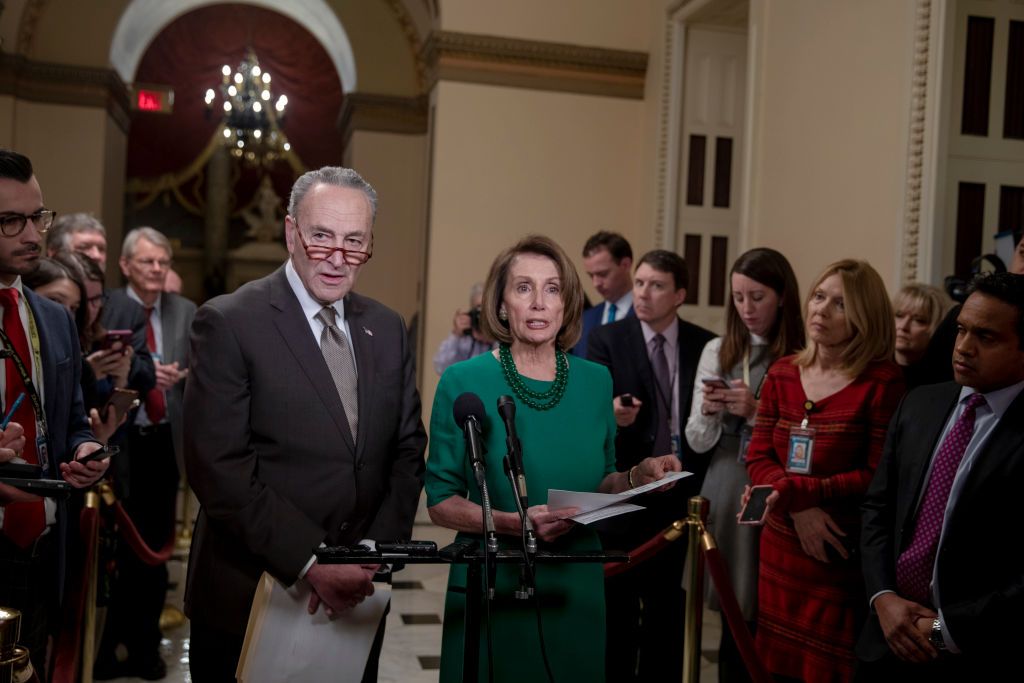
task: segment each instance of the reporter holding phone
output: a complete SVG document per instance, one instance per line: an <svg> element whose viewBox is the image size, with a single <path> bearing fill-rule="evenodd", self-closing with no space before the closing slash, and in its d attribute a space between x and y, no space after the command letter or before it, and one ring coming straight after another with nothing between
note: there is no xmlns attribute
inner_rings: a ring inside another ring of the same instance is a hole
<svg viewBox="0 0 1024 683"><path fill-rule="evenodd" d="M772 249L758 248L742 254L733 265L730 276L732 305L728 308L725 335L706 343L698 364L692 402L685 430L686 441L696 453L708 453L710 461L701 492L711 503L708 523L729 568L732 581L745 620L752 626L756 614L759 528L751 526L738 526L736 520L737 506L744 488L749 482L742 451L748 444L757 407L760 386L771 362L804 346L804 333L797 281L789 262L782 254ZM729 629L723 627L719 655L719 681L744 681L749 679ZM711 609L719 609L717 593L708 581L706 602Z"/></svg>
<svg viewBox="0 0 1024 683"><path fill-rule="evenodd" d="M860 522L859 507L881 456L886 430L904 390L903 374L893 360L895 339L894 315L885 287L877 272L866 261L844 260L829 265L810 287L805 310L807 345L800 353L774 362L765 379L747 461L748 472L753 485L770 485L775 489L767 499L769 510L761 536L758 593L757 650L769 670L778 676L814 683L850 680L853 672L855 639L866 612L863 581L858 561L851 559L847 548L855 548Z"/></svg>

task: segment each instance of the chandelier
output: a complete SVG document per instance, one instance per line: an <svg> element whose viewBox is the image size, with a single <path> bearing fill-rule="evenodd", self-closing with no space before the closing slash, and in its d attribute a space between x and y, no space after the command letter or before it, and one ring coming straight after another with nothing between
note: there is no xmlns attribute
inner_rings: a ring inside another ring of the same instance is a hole
<svg viewBox="0 0 1024 683"><path fill-rule="evenodd" d="M234 156L252 165L270 167L290 151L291 146L281 128L288 102L287 96L282 94L272 103L271 74L261 69L255 53L249 48L245 57L234 72L227 64L222 67L223 79L219 87L223 115L221 129L224 144ZM212 87L204 93L208 116L216 107L217 93Z"/></svg>

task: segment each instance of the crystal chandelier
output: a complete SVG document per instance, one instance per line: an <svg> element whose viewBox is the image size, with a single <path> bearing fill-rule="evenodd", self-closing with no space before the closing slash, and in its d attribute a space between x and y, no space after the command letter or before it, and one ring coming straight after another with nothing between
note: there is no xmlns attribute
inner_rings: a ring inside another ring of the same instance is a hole
<svg viewBox="0 0 1024 683"><path fill-rule="evenodd" d="M290 151L291 146L281 128L288 102L288 97L282 94L274 102L270 87L271 77L269 72L262 70L254 52L250 49L234 73L228 65L222 67L223 80L219 87L223 115L221 130L224 144L234 156L252 165L270 167ZM212 87L206 90L205 99L208 114L216 108L217 93Z"/></svg>

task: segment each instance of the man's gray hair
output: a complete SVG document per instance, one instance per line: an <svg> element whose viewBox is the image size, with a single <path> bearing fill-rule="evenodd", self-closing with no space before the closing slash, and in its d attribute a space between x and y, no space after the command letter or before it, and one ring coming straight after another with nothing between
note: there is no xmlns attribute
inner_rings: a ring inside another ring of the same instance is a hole
<svg viewBox="0 0 1024 683"><path fill-rule="evenodd" d="M363 192L367 197L371 206L371 227L375 220L377 205L377 194L373 187L366 181L354 169L332 166L328 166L315 170L309 171L298 178L293 185L288 205L288 214L297 219L299 206L309 190L319 184L324 184L355 189Z"/></svg>
<svg viewBox="0 0 1024 683"><path fill-rule="evenodd" d="M471 307L475 305L474 303L477 298L482 298L484 290L484 282L477 282L472 285L470 290L469 301Z"/></svg>
<svg viewBox="0 0 1024 683"><path fill-rule="evenodd" d="M156 246L165 249L169 257L173 257L173 250L170 242L164 234L151 227L140 227L132 230L126 235L122 247L121 256L125 259L132 259L137 244L140 239L145 239Z"/></svg>
<svg viewBox="0 0 1024 683"><path fill-rule="evenodd" d="M71 251L71 235L86 232L96 232L106 237L106 231L101 222L89 213L80 212L58 216L47 233L46 240L47 246L52 252L63 251Z"/></svg>

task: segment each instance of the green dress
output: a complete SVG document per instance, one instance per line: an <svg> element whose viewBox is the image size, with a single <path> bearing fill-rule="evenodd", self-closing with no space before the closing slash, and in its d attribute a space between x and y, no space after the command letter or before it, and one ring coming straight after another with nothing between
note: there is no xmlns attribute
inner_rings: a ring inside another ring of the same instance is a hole
<svg viewBox="0 0 1024 683"><path fill-rule="evenodd" d="M615 470L614 438L616 429L612 407L612 386L608 369L569 354L569 377L566 391L558 405L547 411L535 411L516 398L516 426L522 445L530 505L546 504L550 488L580 491L596 491L604 477ZM515 394L505 381L499 362L490 352L451 366L440 380L433 405L425 487L429 507L457 495L480 503L480 495L466 455L463 434L453 420L454 399L466 391L480 396L486 411L483 427L488 486L494 510L515 511L514 500L501 463L506 452L505 430L496 408L499 396ZM604 681L605 618L603 564L536 564L537 590L541 605L544 642L554 678L561 683L576 681L591 683ZM520 579L518 563L498 566L496 598L490 603L495 681L547 681L540 648L534 603L513 598ZM451 566L445 610L440 680L454 682L463 680L463 627L466 573L464 564ZM587 527L579 526L552 544L538 543L543 550L593 550L601 548L597 535ZM481 609L479 681L487 681L487 638ZM545 391L551 383L522 378L534 391ZM504 548L518 545L518 538L501 537ZM459 538L481 539L479 535L460 534Z"/></svg>

